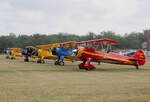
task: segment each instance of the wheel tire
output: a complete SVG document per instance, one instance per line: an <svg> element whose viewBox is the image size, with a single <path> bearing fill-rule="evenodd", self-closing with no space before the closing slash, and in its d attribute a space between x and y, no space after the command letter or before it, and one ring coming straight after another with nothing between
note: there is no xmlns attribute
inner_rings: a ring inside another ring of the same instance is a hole
<svg viewBox="0 0 150 102"><path fill-rule="evenodd" d="M55 61L54 65L55 63L55 65L59 65L59 62Z"/></svg>
<svg viewBox="0 0 150 102"><path fill-rule="evenodd" d="M79 66L79 69L83 70L84 68L85 70L84 65L83 63L77 66Z"/></svg>
<svg viewBox="0 0 150 102"><path fill-rule="evenodd" d="M90 69L84 68L85 70L89 70Z"/></svg>
<svg viewBox="0 0 150 102"><path fill-rule="evenodd" d="M137 71L139 68L138 64L136 67Z"/></svg>
<svg viewBox="0 0 150 102"><path fill-rule="evenodd" d="M60 66L64 66L64 62L60 62Z"/></svg>
<svg viewBox="0 0 150 102"><path fill-rule="evenodd" d="M10 57L8 56L6 56L6 59L10 59Z"/></svg>
<svg viewBox="0 0 150 102"><path fill-rule="evenodd" d="M37 60L37 63L41 63L41 60Z"/></svg>
<svg viewBox="0 0 150 102"><path fill-rule="evenodd" d="M13 57L11 57L11 60L16 59Z"/></svg>
<svg viewBox="0 0 150 102"><path fill-rule="evenodd" d="M29 59L24 59L24 62L29 62Z"/></svg>
<svg viewBox="0 0 150 102"><path fill-rule="evenodd" d="M40 61L42 65L43 64L46 62L43 60Z"/></svg>
<svg viewBox="0 0 150 102"><path fill-rule="evenodd" d="M80 66L82 67L79 67L79 69L85 69L84 66Z"/></svg>

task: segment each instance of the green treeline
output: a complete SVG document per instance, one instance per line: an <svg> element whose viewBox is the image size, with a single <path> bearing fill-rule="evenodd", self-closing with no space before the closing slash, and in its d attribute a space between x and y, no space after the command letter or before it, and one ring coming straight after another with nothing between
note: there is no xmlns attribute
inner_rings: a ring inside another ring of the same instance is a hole
<svg viewBox="0 0 150 102"><path fill-rule="evenodd" d="M49 35L43 34L24 35L22 35L16 36L15 34L11 33L7 36L0 36L0 52L1 54L3 50L7 48L12 48L16 47L23 48L26 46L33 46L46 44L57 43L71 41L83 41L96 39L107 38L117 41L120 44L114 47L121 49L141 49L144 42L146 42L146 35L143 31L143 33L139 32L135 32L128 34L126 34L122 36L111 31L106 31L108 32L102 32L98 34L92 33L94 32L89 32L89 33L83 36L81 36L73 34L66 33L50 34Z"/></svg>

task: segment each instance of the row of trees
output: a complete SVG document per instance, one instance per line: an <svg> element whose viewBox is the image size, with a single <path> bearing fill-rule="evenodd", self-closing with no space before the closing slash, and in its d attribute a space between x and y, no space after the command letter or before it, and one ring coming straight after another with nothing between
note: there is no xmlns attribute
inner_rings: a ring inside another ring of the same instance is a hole
<svg viewBox="0 0 150 102"><path fill-rule="evenodd" d="M102 32L98 34L92 33L94 32L89 32L89 33L83 36L76 35L74 34L62 33L46 35L47 34L41 34L25 35L21 35L17 36L13 33L8 34L10 35L4 36L0 36L0 52L1 54L3 50L7 48L12 48L16 47L23 48L26 46L33 46L46 44L57 43L71 41L83 41L96 39L107 38L117 41L120 44L116 46L116 48L121 49L141 49L144 42L146 42L146 36L144 32L143 33L139 32L135 32L128 34L126 34L122 36L111 31L106 31L108 32Z"/></svg>

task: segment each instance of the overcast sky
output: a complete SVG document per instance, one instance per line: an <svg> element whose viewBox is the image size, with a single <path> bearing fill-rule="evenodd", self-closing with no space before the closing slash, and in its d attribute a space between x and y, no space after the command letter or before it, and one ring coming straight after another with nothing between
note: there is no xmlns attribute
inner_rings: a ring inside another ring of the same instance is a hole
<svg viewBox="0 0 150 102"><path fill-rule="evenodd" d="M61 32L66 32L70 33L81 34L83 35L89 32L93 32L98 33L102 31L106 31L110 30L120 34L122 34L136 31L137 32L141 32L145 29L150 29L150 0L0 0L0 35L4 35L8 34L12 32L18 34L27 34L40 33L45 34L43 33L49 34Z"/></svg>

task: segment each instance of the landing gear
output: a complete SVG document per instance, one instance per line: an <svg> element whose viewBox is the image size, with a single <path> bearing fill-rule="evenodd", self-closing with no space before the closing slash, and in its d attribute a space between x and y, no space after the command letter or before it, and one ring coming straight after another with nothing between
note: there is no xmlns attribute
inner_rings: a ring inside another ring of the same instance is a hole
<svg viewBox="0 0 150 102"><path fill-rule="evenodd" d="M28 56L25 56L24 62L29 62L29 60Z"/></svg>
<svg viewBox="0 0 150 102"><path fill-rule="evenodd" d="M64 56L58 56L58 58L55 62L54 64L57 65L64 66L64 61L63 63Z"/></svg>
<svg viewBox="0 0 150 102"><path fill-rule="evenodd" d="M102 62L98 62L98 65L102 64L100 63Z"/></svg>
<svg viewBox="0 0 150 102"><path fill-rule="evenodd" d="M30 59L26 58L25 57L24 62L29 62L29 60Z"/></svg>
<svg viewBox="0 0 150 102"><path fill-rule="evenodd" d="M57 65L64 66L64 62L61 62L55 61L55 63L53 64Z"/></svg>
<svg viewBox="0 0 150 102"><path fill-rule="evenodd" d="M37 60L37 64L38 63L44 64L46 62L43 60Z"/></svg>
<svg viewBox="0 0 150 102"><path fill-rule="evenodd" d="M139 69L139 67L140 66L136 65L136 69Z"/></svg>
<svg viewBox="0 0 150 102"><path fill-rule="evenodd" d="M86 70L92 70L96 69L93 65L89 64L91 65L85 64L84 67Z"/></svg>
<svg viewBox="0 0 150 102"><path fill-rule="evenodd" d="M59 65L59 62L57 61L56 60L54 64L56 65Z"/></svg>
<svg viewBox="0 0 150 102"><path fill-rule="evenodd" d="M79 69L86 69L84 67L84 63L79 63L81 64L78 64Z"/></svg>
<svg viewBox="0 0 150 102"><path fill-rule="evenodd" d="M12 60L16 58L14 57L9 58Z"/></svg>
<svg viewBox="0 0 150 102"><path fill-rule="evenodd" d="M139 69L139 66L137 65L139 65L137 60L136 62L136 69Z"/></svg>
<svg viewBox="0 0 150 102"><path fill-rule="evenodd" d="M59 66L60 64L60 66L64 66L64 62L60 62Z"/></svg>
<svg viewBox="0 0 150 102"><path fill-rule="evenodd" d="M87 60L83 60L83 62L79 64L78 65L79 69L85 69L84 66Z"/></svg>
<svg viewBox="0 0 150 102"><path fill-rule="evenodd" d="M90 64L91 58L86 59L88 60L83 60L83 63L78 64L80 70L81 69L90 70L94 70L96 68L94 66ZM86 64L86 62L87 62L87 63Z"/></svg>
<svg viewBox="0 0 150 102"><path fill-rule="evenodd" d="M10 59L10 56L6 56L6 59Z"/></svg>
<svg viewBox="0 0 150 102"><path fill-rule="evenodd" d="M41 63L44 64L46 62L43 60L41 60Z"/></svg>

